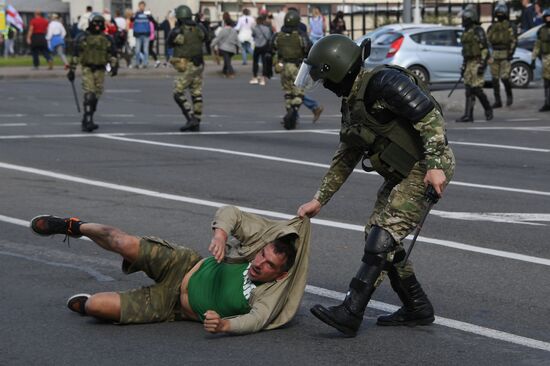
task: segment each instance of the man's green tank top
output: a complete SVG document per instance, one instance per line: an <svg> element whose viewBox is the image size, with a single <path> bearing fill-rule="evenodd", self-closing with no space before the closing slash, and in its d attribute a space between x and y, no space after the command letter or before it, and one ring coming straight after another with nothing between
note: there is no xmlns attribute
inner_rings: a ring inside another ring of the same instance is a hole
<svg viewBox="0 0 550 366"><path fill-rule="evenodd" d="M256 286L252 283L247 274L250 263L235 264L223 263L217 263L214 257L209 257L203 262L198 270L191 277L188 284L188 293L190 306L196 314L197 313L202 322L204 319L204 313L208 310L215 310L222 318L226 317L244 314L250 312L250 306L248 302L251 292Z"/></svg>

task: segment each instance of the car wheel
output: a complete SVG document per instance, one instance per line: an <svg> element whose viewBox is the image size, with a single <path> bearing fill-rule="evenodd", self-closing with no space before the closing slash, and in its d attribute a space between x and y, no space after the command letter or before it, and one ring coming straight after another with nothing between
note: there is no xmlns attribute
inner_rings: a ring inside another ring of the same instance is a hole
<svg viewBox="0 0 550 366"><path fill-rule="evenodd" d="M427 70L423 67L418 65L410 66L410 67L407 69L422 81L427 84L429 83L429 75Z"/></svg>
<svg viewBox="0 0 550 366"><path fill-rule="evenodd" d="M531 73L530 67L526 64L522 62L519 62L512 64L510 75L510 80L514 88L527 88L532 78Z"/></svg>

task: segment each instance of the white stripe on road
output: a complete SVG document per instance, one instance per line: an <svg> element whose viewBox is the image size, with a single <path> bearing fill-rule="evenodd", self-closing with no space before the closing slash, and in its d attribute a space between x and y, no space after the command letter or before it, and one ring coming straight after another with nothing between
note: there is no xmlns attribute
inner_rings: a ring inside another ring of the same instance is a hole
<svg viewBox="0 0 550 366"><path fill-rule="evenodd" d="M524 147L520 146L504 145L495 144L479 143L467 142L449 141L450 144L455 145L475 146L484 147L495 148L515 150L525 151L538 152L542 152L546 153L550 152L550 149L536 148Z"/></svg>
<svg viewBox="0 0 550 366"><path fill-rule="evenodd" d="M435 210L431 209L430 214L444 218L472 221L480 222L478 221L484 221L502 223L523 224L527 225L544 226L541 222L550 222L550 214L522 213L503 213L473 212L451 212Z"/></svg>
<svg viewBox="0 0 550 366"><path fill-rule="evenodd" d="M137 194L150 197L159 198L203 206L218 208L227 205L226 203L204 200L185 196L166 193L145 189L101 181L88 179L50 171L0 162L0 168L38 175L71 182ZM484 254L526 262L550 266L550 259L529 256L517 253L503 251L491 249L445 240L435 239L419 236L418 241L456 249ZM364 226L314 218L311 222L318 225L360 232L364 232ZM288 214L272 211L239 206L241 210L252 213L261 215L283 219L291 219L295 216ZM408 239L412 239L409 235Z"/></svg>
<svg viewBox="0 0 550 366"><path fill-rule="evenodd" d="M5 124L0 124L0 127L12 127L27 126L27 123L3 123Z"/></svg>
<svg viewBox="0 0 550 366"><path fill-rule="evenodd" d="M546 351L550 351L550 343L505 332L443 317L436 316L435 324L469 333L475 334L494 339L527 347ZM31 257L22 254L0 251L0 255L8 255L32 260L50 265L66 267L84 271L88 273L99 281L109 281L113 279L90 267L69 263L60 263L41 259L35 256ZM346 294L310 285L306 285L305 292L310 294L324 297L340 301L344 299ZM396 311L399 307L394 305L374 300L370 300L368 307L390 313ZM23 220L0 215L0 220L25 227L29 227L30 222ZM119 262L111 261L115 267L119 267ZM98 260L95 258L88 258L89 263ZM84 237L82 239L90 240Z"/></svg>
<svg viewBox="0 0 550 366"><path fill-rule="evenodd" d="M458 128L454 128L452 129L461 130L492 130L515 131L527 131L531 132L535 131L536 132L540 131L545 132L550 132L550 127L544 126L532 126L526 127L528 126L524 127L470 127Z"/></svg>
<svg viewBox="0 0 550 366"><path fill-rule="evenodd" d="M538 121L542 119L538 118L514 118L512 119L506 119L506 121L513 122L521 122L534 121Z"/></svg>
<svg viewBox="0 0 550 366"><path fill-rule="evenodd" d="M22 114L16 113L18 114L0 114L0 118L18 118L26 116L26 114Z"/></svg>
<svg viewBox="0 0 550 366"><path fill-rule="evenodd" d="M550 343L509 333L468 323L438 316L436 315L435 324L462 331L483 336L489 338L511 343L539 350L550 351ZM307 285L305 291L308 293L340 301L344 300L346 294L314 286ZM368 305L368 307L390 313L394 312L400 307L382 302L371 300Z"/></svg>
<svg viewBox="0 0 550 366"><path fill-rule="evenodd" d="M328 169L331 165L292 159L290 159L267 155L243 152L239 151L189 145L167 143L147 140L135 139L118 136L104 134L102 135L94 135L103 138L129 142L153 145L174 148L194 150L214 152L219 153L273 161L324 168ZM450 184L455 185L485 189L504 191L518 193L532 194L537 195L550 196L550 192L546 191L542 191L522 189L501 186L487 185L455 181L451 181ZM354 169L354 173L374 175L375 176L379 176L376 172L366 172L361 169Z"/></svg>

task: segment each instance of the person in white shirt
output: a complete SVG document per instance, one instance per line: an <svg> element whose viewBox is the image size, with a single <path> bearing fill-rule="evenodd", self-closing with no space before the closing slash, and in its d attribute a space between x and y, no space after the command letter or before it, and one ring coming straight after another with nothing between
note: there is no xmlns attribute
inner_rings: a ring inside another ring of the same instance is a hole
<svg viewBox="0 0 550 366"><path fill-rule="evenodd" d="M48 26L46 37L46 39L48 42L48 47L50 51L58 54L63 61L64 65L68 65L67 59L64 53L64 49L65 45L64 39L66 35L66 31L64 27L60 21L59 15L54 12L51 16L51 20Z"/></svg>
<svg viewBox="0 0 550 366"><path fill-rule="evenodd" d="M247 64L247 55L252 53L252 43L253 39L252 34L252 27L256 25L255 19L251 16L249 9L245 8L243 11L243 15L239 18L235 29L239 32L238 37L240 43L241 43L242 62L243 66Z"/></svg>
<svg viewBox="0 0 550 366"><path fill-rule="evenodd" d="M287 7L285 4L277 13L273 14L273 24L275 27L275 32L280 32L284 24L284 19L287 12Z"/></svg>
<svg viewBox="0 0 550 366"><path fill-rule="evenodd" d="M123 17L122 16L120 10L116 10L115 12L115 16L114 21L116 23L117 27L120 31L126 31L127 25L126 19Z"/></svg>
<svg viewBox="0 0 550 366"><path fill-rule="evenodd" d="M92 6L87 6L86 8L86 12L83 14L81 16L78 22L78 29L80 29L82 31L86 31L88 27L89 23L89 18L93 11L93 10Z"/></svg>

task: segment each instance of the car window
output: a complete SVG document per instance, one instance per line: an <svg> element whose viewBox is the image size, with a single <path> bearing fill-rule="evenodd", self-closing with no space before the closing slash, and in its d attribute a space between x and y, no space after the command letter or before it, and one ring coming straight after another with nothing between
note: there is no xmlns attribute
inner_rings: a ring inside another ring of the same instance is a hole
<svg viewBox="0 0 550 366"><path fill-rule="evenodd" d="M423 45L434 46L456 46L457 44L456 34L455 31L449 30L445 30L441 31L435 31L418 33L410 37L416 42Z"/></svg>
<svg viewBox="0 0 550 366"><path fill-rule="evenodd" d="M462 45L461 41L463 33L463 30L456 30L458 31L454 31L456 40L456 45L461 47Z"/></svg>
<svg viewBox="0 0 550 366"><path fill-rule="evenodd" d="M539 26L535 27L534 27L523 33L518 37L518 39L522 39L535 38L538 31L541 26L542 28L542 25Z"/></svg>
<svg viewBox="0 0 550 366"><path fill-rule="evenodd" d="M380 35L375 41L375 44L380 45L390 45L396 40L401 37L403 37L401 33L394 32L391 32Z"/></svg>

